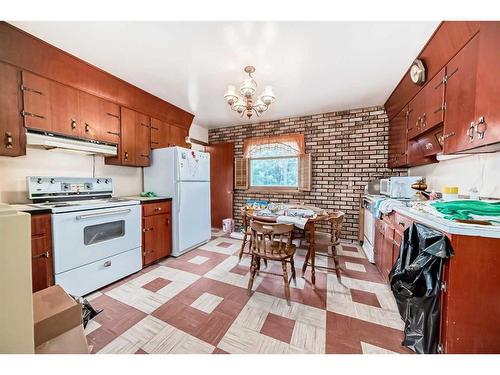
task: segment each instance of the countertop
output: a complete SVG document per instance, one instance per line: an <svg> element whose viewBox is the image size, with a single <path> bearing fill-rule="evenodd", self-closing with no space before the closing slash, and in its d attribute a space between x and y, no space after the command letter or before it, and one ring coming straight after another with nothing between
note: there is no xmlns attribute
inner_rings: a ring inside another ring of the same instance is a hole
<svg viewBox="0 0 500 375"><path fill-rule="evenodd" d="M483 225L459 223L434 216L424 212L409 207L401 206L394 208L394 211L410 218L423 224L443 232L451 234L495 238L500 238L500 226L496 225Z"/></svg>
<svg viewBox="0 0 500 375"><path fill-rule="evenodd" d="M52 213L50 212L52 211L48 208L38 207L31 206L30 204L12 204L8 206L10 206L16 210L22 212L26 212L32 214Z"/></svg>
<svg viewBox="0 0 500 375"><path fill-rule="evenodd" d="M152 197L132 196L123 196L119 198L123 198L140 201L142 203L147 203L151 202L168 200L172 200L172 198L170 197L161 197L163 196Z"/></svg>
<svg viewBox="0 0 500 375"><path fill-rule="evenodd" d="M485 237L492 238L500 238L500 225L483 225L460 223L434 216L426 212L421 211L408 206L397 206L392 209L394 211L430 227L446 233L460 235ZM379 196L364 194L364 198L372 202L377 198L383 197L384 196ZM412 203L412 200L407 199L402 201L408 205Z"/></svg>

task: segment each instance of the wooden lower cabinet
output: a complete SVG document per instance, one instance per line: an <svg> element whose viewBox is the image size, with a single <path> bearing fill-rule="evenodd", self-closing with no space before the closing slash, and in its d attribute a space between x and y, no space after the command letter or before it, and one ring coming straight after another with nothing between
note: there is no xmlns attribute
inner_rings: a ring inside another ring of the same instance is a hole
<svg viewBox="0 0 500 375"><path fill-rule="evenodd" d="M161 259L170 255L172 250L172 233L171 210L171 201L160 201L151 203L142 203L142 228L143 234L142 238L143 256L143 267L147 266Z"/></svg>
<svg viewBox="0 0 500 375"><path fill-rule="evenodd" d="M44 289L54 284L53 267L52 238L51 237L51 214L35 214L31 216L31 234L32 256L32 288L34 292Z"/></svg>
<svg viewBox="0 0 500 375"><path fill-rule="evenodd" d="M497 321L500 314L500 300L497 296L500 285L500 238L490 238L475 236L454 235L445 233L450 240L453 248L454 254L444 266L442 281L440 337L440 345L442 353L457 354L480 353L500 353L500 326ZM392 213L376 221L375 254L376 265L384 277L388 281L387 275L398 257L400 244L403 239L403 232L415 221L398 213ZM390 235L392 230L392 241L387 240ZM388 242L392 242L392 250Z"/></svg>

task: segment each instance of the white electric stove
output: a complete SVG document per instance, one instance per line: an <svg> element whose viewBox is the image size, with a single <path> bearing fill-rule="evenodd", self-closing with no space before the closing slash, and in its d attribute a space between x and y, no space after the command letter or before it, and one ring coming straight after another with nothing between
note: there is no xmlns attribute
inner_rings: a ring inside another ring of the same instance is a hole
<svg viewBox="0 0 500 375"><path fill-rule="evenodd" d="M52 211L52 234L55 282L60 285L70 294L82 296L140 270L142 266L141 227L141 209L139 201L112 197L113 189L112 179L105 178L28 177L28 186L29 198L33 200L33 206L48 208Z"/></svg>

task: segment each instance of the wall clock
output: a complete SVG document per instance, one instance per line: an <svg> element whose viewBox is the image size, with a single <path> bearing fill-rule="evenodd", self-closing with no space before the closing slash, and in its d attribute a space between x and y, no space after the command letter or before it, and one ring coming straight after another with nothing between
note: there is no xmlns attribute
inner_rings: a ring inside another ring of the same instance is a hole
<svg viewBox="0 0 500 375"><path fill-rule="evenodd" d="M416 59L413 63L410 68L410 75L412 82L416 84L421 85L425 82L426 78L426 71L425 66L422 60L418 59Z"/></svg>

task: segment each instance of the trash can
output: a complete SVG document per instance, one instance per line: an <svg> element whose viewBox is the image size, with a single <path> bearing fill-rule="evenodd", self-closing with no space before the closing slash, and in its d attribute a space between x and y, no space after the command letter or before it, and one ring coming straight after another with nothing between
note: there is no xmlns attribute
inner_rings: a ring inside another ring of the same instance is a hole
<svg viewBox="0 0 500 375"><path fill-rule="evenodd" d="M228 233L232 233L234 230L235 225L234 224L234 220L230 218L225 218L227 219L223 219L222 226L223 228L223 232Z"/></svg>
<svg viewBox="0 0 500 375"><path fill-rule="evenodd" d="M443 233L415 222L413 225L405 230L398 258L389 275L390 285L396 300L399 312L405 324L403 345L418 353L438 353L440 316L440 301L441 279L444 263L454 254L449 240Z"/></svg>

